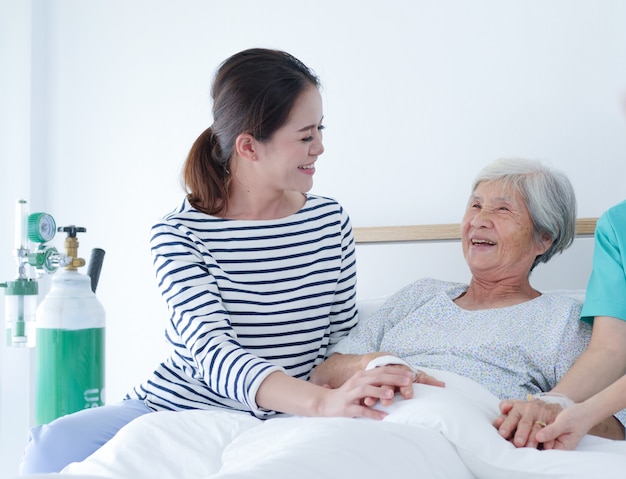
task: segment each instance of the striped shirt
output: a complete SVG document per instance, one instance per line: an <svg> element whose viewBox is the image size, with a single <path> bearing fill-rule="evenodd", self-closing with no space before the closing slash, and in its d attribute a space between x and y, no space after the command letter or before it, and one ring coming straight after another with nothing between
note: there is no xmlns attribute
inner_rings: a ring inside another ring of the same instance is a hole
<svg viewBox="0 0 626 479"><path fill-rule="evenodd" d="M266 417L276 412L257 407L255 397L260 384L270 373L280 370L296 378L307 380L313 368L326 358L328 349L349 332L357 322L355 245L349 217L335 200L308 194L304 207L292 216L274 220L229 220L210 216L194 209L186 199L179 209L169 214L151 229L151 250L159 289L167 304L170 315L165 337L172 347L171 355L157 368L149 379L129 392L126 399L141 399L153 410L173 410L225 408L248 412L258 417Z"/></svg>

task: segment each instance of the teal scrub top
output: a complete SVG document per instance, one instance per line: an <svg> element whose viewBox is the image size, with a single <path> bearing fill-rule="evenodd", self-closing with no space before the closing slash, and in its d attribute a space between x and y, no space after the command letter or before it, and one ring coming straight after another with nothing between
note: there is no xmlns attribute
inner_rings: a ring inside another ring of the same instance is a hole
<svg viewBox="0 0 626 479"><path fill-rule="evenodd" d="M626 320L626 200L608 209L598 220L595 231L595 241L591 276L588 283L584 305L581 314L581 319L591 322L595 316L608 316Z"/></svg>

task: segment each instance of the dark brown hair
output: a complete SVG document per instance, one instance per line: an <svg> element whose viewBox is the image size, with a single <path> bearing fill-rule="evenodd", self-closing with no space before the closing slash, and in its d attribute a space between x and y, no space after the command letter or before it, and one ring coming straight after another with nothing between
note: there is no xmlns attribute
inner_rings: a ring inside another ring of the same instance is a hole
<svg viewBox="0 0 626 479"><path fill-rule="evenodd" d="M211 93L213 100L213 124L198 137L192 146L183 168L182 178L190 203L199 210L212 215L225 210L228 204L229 171L236 138L243 133L248 133L261 142L270 140L275 131L284 125L297 98L310 85L320 88L319 78L298 59L283 51L257 48L242 51L230 57L221 64L214 78Z"/></svg>

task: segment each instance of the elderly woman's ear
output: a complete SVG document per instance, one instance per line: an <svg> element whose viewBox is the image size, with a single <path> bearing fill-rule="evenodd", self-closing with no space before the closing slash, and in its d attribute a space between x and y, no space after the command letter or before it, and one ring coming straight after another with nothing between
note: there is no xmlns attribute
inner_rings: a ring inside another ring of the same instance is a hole
<svg viewBox="0 0 626 479"><path fill-rule="evenodd" d="M545 233L539 241L538 244L541 250L540 254L544 254L552 245L553 243L553 239L551 238L546 234Z"/></svg>

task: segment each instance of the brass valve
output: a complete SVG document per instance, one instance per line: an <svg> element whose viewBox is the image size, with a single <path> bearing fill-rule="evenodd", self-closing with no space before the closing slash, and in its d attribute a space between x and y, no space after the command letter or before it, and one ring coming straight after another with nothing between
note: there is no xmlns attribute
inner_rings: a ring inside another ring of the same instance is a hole
<svg viewBox="0 0 626 479"><path fill-rule="evenodd" d="M77 233L81 232L86 232L86 228L82 227L77 227L73 225L63 227L59 227L57 232L63 232L68 233L64 244L67 256L71 258L71 260L66 267L65 270L76 271L78 267L83 267L86 263L84 259L78 257L78 249L79 243L77 237Z"/></svg>

